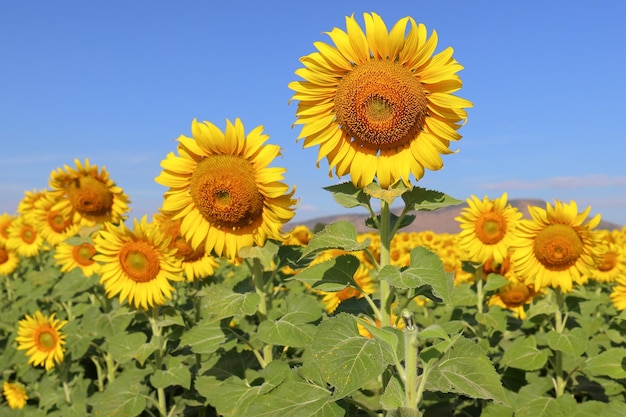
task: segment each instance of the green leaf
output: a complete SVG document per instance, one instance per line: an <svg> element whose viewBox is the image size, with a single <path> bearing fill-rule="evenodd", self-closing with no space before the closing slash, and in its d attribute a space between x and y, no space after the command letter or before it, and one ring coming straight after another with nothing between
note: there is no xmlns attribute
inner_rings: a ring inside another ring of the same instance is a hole
<svg viewBox="0 0 626 417"><path fill-rule="evenodd" d="M190 346L193 352L198 354L215 352L225 340L226 338L219 321L211 318L207 318L202 320L189 330L184 333L180 340L181 346Z"/></svg>
<svg viewBox="0 0 626 417"><path fill-rule="evenodd" d="M564 333L559 333L555 331L551 331L547 333L546 338L547 343L550 348L556 351L560 351L567 354L577 357L582 355L586 351L587 347L588 337L585 331L581 328L576 328L569 330L565 329Z"/></svg>
<svg viewBox="0 0 626 417"><path fill-rule="evenodd" d="M439 191L430 190L420 187L414 186L412 189L402 195L407 210L430 211L442 208L461 204L463 202Z"/></svg>
<svg viewBox="0 0 626 417"><path fill-rule="evenodd" d="M363 190L366 194L372 197L387 202L390 207L395 199L401 196L409 190L402 181L398 181L387 189L382 188L378 183L373 182L367 185Z"/></svg>
<svg viewBox="0 0 626 417"><path fill-rule="evenodd" d="M483 288L486 291L494 291L500 288L509 284L509 280L503 276L495 273L490 273L487 277L487 281Z"/></svg>
<svg viewBox="0 0 626 417"><path fill-rule="evenodd" d="M395 410L404 405L405 397L404 389L402 384L399 380L397 375L393 375L387 384L384 393L381 397L381 404L385 410Z"/></svg>
<svg viewBox="0 0 626 417"><path fill-rule="evenodd" d="M622 348L612 348L603 352L596 356L589 358L586 362L583 369L585 373L597 376L606 376L611 378L620 379L626 378L625 357L626 359L626 349Z"/></svg>
<svg viewBox="0 0 626 417"><path fill-rule="evenodd" d="M502 403L507 403L505 392L500 381L500 377L489 359L475 343L465 338L459 338L451 349L447 351L439 361L435 363L427 380L428 389L444 392L450 392L467 395L472 398L490 399Z"/></svg>
<svg viewBox="0 0 626 417"><path fill-rule="evenodd" d="M272 261L278 252L278 245L274 242L268 239L262 247L256 246L252 246L244 247L239 250L239 255L241 258L248 259L258 258L261 262L264 269L271 269L272 265Z"/></svg>
<svg viewBox="0 0 626 417"><path fill-rule="evenodd" d="M186 389L189 389L191 385L191 374L188 367L181 364L180 366L164 370L155 370L153 375L151 376L150 381L154 388L158 389L176 385L180 386Z"/></svg>
<svg viewBox="0 0 626 417"><path fill-rule="evenodd" d="M138 350L147 340L147 336L143 332L135 333L129 333L123 332L107 338L107 342L108 350L116 361L122 364L129 362L134 359L136 359L136 354Z"/></svg>
<svg viewBox="0 0 626 417"><path fill-rule="evenodd" d="M437 324L433 324L425 328L420 331L418 336L420 340L431 339L439 339L450 340L450 337L444 328Z"/></svg>
<svg viewBox="0 0 626 417"><path fill-rule="evenodd" d="M309 267L299 272L292 278L302 282L317 290L328 291L340 291L351 284L355 285L353 277L360 264L359 259L352 255L342 255Z"/></svg>
<svg viewBox="0 0 626 417"><path fill-rule="evenodd" d="M322 188L331 192L333 197L337 203L346 208L351 208L361 206L366 208L369 207L369 202L370 198L359 188L357 188L351 181L339 184L325 187Z"/></svg>
<svg viewBox="0 0 626 417"><path fill-rule="evenodd" d="M253 292L243 293L239 293L235 292L226 285L218 284L209 287L208 295L203 302L205 312L212 316L212 320L216 320L231 317L237 315L251 315L256 312L260 299L259 295Z"/></svg>
<svg viewBox="0 0 626 417"><path fill-rule="evenodd" d="M310 254L328 249L342 249L348 252L360 251L368 247L370 243L370 239L366 239L362 243L357 241L356 236L356 229L354 225L347 221L337 221L327 226L321 231L312 237L304 251L301 260Z"/></svg>
<svg viewBox="0 0 626 417"><path fill-rule="evenodd" d="M417 247L411 251L409 267L399 272L395 266L389 265L382 268L379 274L379 279L388 281L393 287L406 289L427 286L431 288L434 295L438 297L447 304L450 304L452 300L452 293L454 288L453 275L445 271L442 261L436 254L424 247Z"/></svg>
<svg viewBox="0 0 626 417"><path fill-rule="evenodd" d="M335 388L335 398L342 398L364 386L366 382L378 377L388 365L393 362L393 358L385 354L386 351L376 339L369 339L359 335L354 317L348 314L342 313L321 323L311 345L312 354L326 381Z"/></svg>
<svg viewBox="0 0 626 417"><path fill-rule="evenodd" d="M530 336L516 339L510 346L506 347L504 354L501 360L501 365L529 371L537 370L543 368L548 358L548 352L544 350L538 350L535 336Z"/></svg>
<svg viewBox="0 0 626 417"><path fill-rule="evenodd" d="M96 393L89 402L92 406L92 412L95 417L127 417L140 415L146 408L146 402L147 386L142 382L145 376L151 370L133 369L131 368L126 370L106 387L105 391L101 393Z"/></svg>
<svg viewBox="0 0 626 417"><path fill-rule="evenodd" d="M258 332L259 338L264 342L269 344L296 347L305 347L310 343L316 331L316 326L309 324L293 323L286 320L280 319L276 321L265 320L259 325Z"/></svg>
<svg viewBox="0 0 626 417"><path fill-rule="evenodd" d="M216 408L220 415L232 417L237 416L244 416L237 411L239 410L245 410L248 405L258 394L259 387L252 388L243 380L237 377L233 376L221 381L212 376L198 376L195 381L194 385L199 394L203 396L208 400L209 404Z"/></svg>
<svg viewBox="0 0 626 417"><path fill-rule="evenodd" d="M126 329L135 316L134 312L130 311L126 306L121 306L108 313L104 313L98 316L94 325L94 330L100 335L106 337L110 337L124 333Z"/></svg>

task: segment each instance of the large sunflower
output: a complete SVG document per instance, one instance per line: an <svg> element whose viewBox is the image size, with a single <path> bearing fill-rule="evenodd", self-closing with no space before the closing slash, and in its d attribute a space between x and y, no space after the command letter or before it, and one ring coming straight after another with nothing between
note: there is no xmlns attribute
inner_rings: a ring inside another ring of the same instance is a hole
<svg viewBox="0 0 626 417"><path fill-rule="evenodd" d="M54 313L48 317L44 316L40 311L36 311L33 316L26 315L24 319L19 321L18 334L16 338L18 345L18 350L26 350L25 354L30 357L28 363L37 366L44 366L47 371L53 368L56 363L61 363L64 358L64 352L65 336L60 330L68 321L56 319Z"/></svg>
<svg viewBox="0 0 626 417"><path fill-rule="evenodd" d="M21 409L25 406L28 399L29 398L23 385L15 382L3 381L3 394L6 399L8 404L11 409Z"/></svg>
<svg viewBox="0 0 626 417"><path fill-rule="evenodd" d="M547 287L560 288L564 292L571 291L574 283L583 285L593 275L597 264L601 260L602 250L601 242L597 232L593 230L600 223L600 215L597 215L586 223L584 223L592 207L579 214L576 202L572 201L568 204L555 200L555 205L546 202L546 210L539 207L530 206L528 210L533 220L522 220L519 224L515 239L512 245L514 250L512 259L515 271L527 284L533 283L536 290Z"/></svg>
<svg viewBox="0 0 626 417"><path fill-rule="evenodd" d="M515 208L507 204L508 193L503 193L501 197L491 200L486 195L482 201L473 195L467 201L468 207L462 210L460 216L455 218L462 230L459 234L458 242L459 248L467 253L467 260L480 263L484 263L491 259L496 263L503 263L508 255L508 250L513 238L516 227L523 214Z"/></svg>
<svg viewBox="0 0 626 417"><path fill-rule="evenodd" d="M210 122L200 123L194 120L191 127L192 137L179 136L178 141L178 157L172 151L161 164L163 171L156 178L156 182L170 188L164 195L163 211L173 213L172 219L182 219L180 228L183 236L195 248L203 245L206 253L214 252L219 256L224 255L231 259L235 258L240 248L255 245L263 246L267 238L281 240L285 237L281 231L282 225L293 218L296 200L292 199L295 187L290 193L286 184L280 182L286 169L267 167L280 152L279 146L263 144L268 138L261 125L245 135L243 123L237 118L234 124L227 120L225 133Z"/></svg>
<svg viewBox="0 0 626 417"><path fill-rule="evenodd" d="M122 221L129 209L129 197L111 180L105 166L100 170L97 166L90 163L89 159L85 159L84 166L79 160L75 158L76 169L64 164L64 169L59 168L51 173L49 184L55 196L61 199L53 208L65 216L72 215L75 223L82 221L87 224L110 222L115 223Z"/></svg>
<svg viewBox="0 0 626 417"><path fill-rule="evenodd" d="M304 148L319 145L318 162L327 157L330 176L333 169L338 177L350 174L352 182L358 187L363 187L377 178L381 187L386 188L400 179L408 185L411 173L418 180L424 175L424 169L437 170L444 166L440 155L452 153L449 148L450 142L462 138L457 130L468 117L464 108L472 107L472 102L451 94L462 87L462 82L456 73L463 68L452 56L453 50L449 47L433 56L438 40L435 30L428 38L426 27L409 17L400 19L389 33L380 15L364 13L365 33L352 15L346 18L346 31L336 28L327 33L335 46L320 42L313 43L318 51L300 58L304 67L295 71L304 81L291 82L288 87L296 92L291 99L299 101L296 124L304 125L298 138L304 138ZM405 36L409 21L410 27Z"/></svg>
<svg viewBox="0 0 626 417"><path fill-rule="evenodd" d="M105 223L102 230L93 238L94 246L97 252L93 259L101 263L100 274L100 282L104 284L105 292L109 298L119 295L120 303L126 299L136 307L146 310L156 305L162 305L170 298L174 289L170 282L183 280L180 262L174 255L175 250L168 247L169 241L158 228L148 224L145 216L140 220L134 219L134 227L132 231L123 223L117 226L111 223Z"/></svg>

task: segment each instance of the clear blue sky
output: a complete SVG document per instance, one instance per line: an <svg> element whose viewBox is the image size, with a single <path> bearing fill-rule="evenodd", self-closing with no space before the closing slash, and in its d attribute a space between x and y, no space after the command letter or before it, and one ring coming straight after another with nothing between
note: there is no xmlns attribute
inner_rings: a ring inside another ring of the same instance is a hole
<svg viewBox="0 0 626 417"><path fill-rule="evenodd" d="M345 25L345 16L354 13L361 24L363 12L377 12L391 27L398 19L408 15L439 33L439 50L452 45L455 57L465 68L460 74L465 87L457 94L474 102L455 154L444 156L444 169L427 173L418 185L439 190L463 200L473 195L497 197L507 190L510 198L573 199L583 208L589 205L606 220L626 225L626 80L624 73L626 66L626 3L621 1L373 1L369 0L263 1L0 1L0 211L13 213L25 190L48 188L50 172L79 158L107 168L112 179L131 196L132 217L156 212L166 188L153 182L162 159L176 147L175 139L181 134L190 135L191 119L207 120L224 129L226 119L241 118L247 131L262 124L272 143L281 145L284 154L272 165L287 167L286 183L296 186L301 203L295 221L344 212L322 188L348 179L328 178L326 162L316 169L317 148L304 149L296 139L300 127L293 128L297 103L287 104L292 93L287 86L300 66L298 59L314 51L313 42L330 40L322 33Z"/></svg>

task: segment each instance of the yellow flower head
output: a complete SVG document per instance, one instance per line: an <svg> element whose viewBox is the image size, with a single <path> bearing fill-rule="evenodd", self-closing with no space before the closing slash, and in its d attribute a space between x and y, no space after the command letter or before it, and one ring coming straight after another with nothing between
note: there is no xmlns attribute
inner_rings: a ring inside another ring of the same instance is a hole
<svg viewBox="0 0 626 417"><path fill-rule="evenodd" d="M18 345L18 350L26 350L25 354L29 357L28 363L37 366L44 366L47 371L53 368L56 363L61 363L64 358L64 353L65 335L60 330L68 321L56 319L54 313L48 317L44 316L40 311L36 311L33 316L26 315L24 319L19 321L18 335L16 338Z"/></svg>
<svg viewBox="0 0 626 417"><path fill-rule="evenodd" d="M600 282L613 282L618 280L626 284L626 245L623 243L619 243L613 239L612 240L611 232L606 231L602 231L603 241L602 240L603 248L602 255L593 274L593 280Z"/></svg>
<svg viewBox="0 0 626 417"><path fill-rule="evenodd" d="M20 256L29 257L37 255L44 245L44 241L41 235L31 221L32 217L20 216L13 220L7 230L9 236L6 243L6 248L15 252Z"/></svg>
<svg viewBox="0 0 626 417"><path fill-rule="evenodd" d="M15 271L20 263L20 256L13 250L6 249L6 244L0 243L0 275L8 275Z"/></svg>
<svg viewBox="0 0 626 417"><path fill-rule="evenodd" d="M503 193L502 197L490 200L486 195L482 201L473 195L467 200L468 206L461 211L461 215L455 218L462 230L459 234L458 247L467 253L466 260L480 263L484 263L491 259L498 263L502 263L506 257L518 222L523 215L515 208L507 204L507 193Z"/></svg>
<svg viewBox="0 0 626 417"><path fill-rule="evenodd" d="M28 399L29 398L23 385L19 383L4 381L3 384L3 393L6 399L8 404L11 409L21 409L25 406Z"/></svg>
<svg viewBox="0 0 626 417"><path fill-rule="evenodd" d="M225 133L210 122L200 123L194 120L191 127L192 137L179 136L178 141L178 157L172 151L161 164L163 170L156 179L157 183L170 187L164 196L162 211L172 213L172 219L181 219L181 233L194 249L203 246L206 253L212 253L232 259L236 257L240 248L254 245L263 246L267 239L284 239L281 229L295 214L294 207L296 200L292 199L295 188L289 193L288 186L281 182L285 168L267 167L280 152L279 146L264 144L269 137L263 133L262 125L245 135L242 121L236 119L234 124L227 120Z"/></svg>
<svg viewBox="0 0 626 417"><path fill-rule="evenodd" d="M450 142L461 138L457 131L467 117L465 109L471 107L473 103L452 94L463 86L457 72L463 68L452 56L452 47L433 56L438 39L435 31L429 38L425 26L408 17L400 19L389 32L380 15L364 13L365 32L352 16L346 18L346 31L336 28L327 34L335 45L319 42L314 43L317 51L301 58L304 67L295 71L303 80L290 83L289 87L296 92L291 99L299 101L296 124L303 125L298 139L304 138L304 148L319 145L318 162L324 158L328 159L330 176L333 169L338 177L349 174L354 185L361 188L377 179L381 187L387 188L400 179L408 186L411 173L418 180L424 175L424 169L437 170L444 166L440 155L452 153L449 148Z"/></svg>
<svg viewBox="0 0 626 417"><path fill-rule="evenodd" d="M0 214L0 244L6 244L9 237L8 229L11 224L16 217L9 214L5 212L5 213Z"/></svg>
<svg viewBox="0 0 626 417"><path fill-rule="evenodd" d="M159 228L148 225L145 215L140 221L134 219L134 227L132 231L123 223L118 226L109 223L105 223L102 230L93 238L94 245L97 252L93 259L101 263L100 274L100 281L104 286L106 295L110 298L119 295L120 303L126 299L136 307L146 310L156 305L161 305L171 298L174 289L170 282L183 280L180 260L175 257L175 249L169 249L169 240L163 234Z"/></svg>
<svg viewBox="0 0 626 417"><path fill-rule="evenodd" d="M64 216L73 216L73 221L78 224L82 221L86 224L102 223L107 222L118 223L123 220L129 209L129 198L109 177L107 170L103 166L100 171L98 166L90 164L89 159L85 159L84 166L79 160L75 159L76 169L64 164L64 169L59 168L51 173L49 184L59 201L52 209L57 210Z"/></svg>
<svg viewBox="0 0 626 417"><path fill-rule="evenodd" d="M71 213L67 213L63 214L60 210L52 208L59 202L59 197L49 192L45 192L34 204L34 206L30 211L30 219L33 224L44 240L51 245L55 246L78 232L80 225L74 222Z"/></svg>
<svg viewBox="0 0 626 417"><path fill-rule="evenodd" d="M556 201L554 206L546 202L547 210L532 206L528 209L533 220L522 220L519 224L515 239L512 245L514 250L512 259L515 271L527 284L533 284L536 290L547 287L559 288L564 292L571 291L574 283L583 285L593 275L597 264L601 257L602 246L598 234L593 229L600 223L600 214L584 223L591 209L590 207L580 214L576 204L573 200L568 204Z"/></svg>
<svg viewBox="0 0 626 417"><path fill-rule="evenodd" d="M86 240L75 243L63 242L57 245L54 256L56 264L59 265L62 272L69 272L77 268L80 268L85 277L89 277L100 272L100 264L95 261L96 250L92 242Z"/></svg>

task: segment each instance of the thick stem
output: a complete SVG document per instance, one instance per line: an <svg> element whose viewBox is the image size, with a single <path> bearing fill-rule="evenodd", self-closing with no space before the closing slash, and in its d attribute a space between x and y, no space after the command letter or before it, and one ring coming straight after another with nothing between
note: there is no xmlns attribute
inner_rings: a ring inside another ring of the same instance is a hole
<svg viewBox="0 0 626 417"><path fill-rule="evenodd" d="M566 382L564 378L562 353L559 349L554 352L554 370L555 374L554 378L555 394L557 398L561 396L565 393ZM556 288L554 291L556 299L557 310L555 312L555 331L560 334L564 332L565 322L563 316L564 296L560 288Z"/></svg>
<svg viewBox="0 0 626 417"><path fill-rule="evenodd" d="M381 207L380 226L379 230L380 234L380 269L390 264L390 249L392 236L390 228L390 209L389 204L385 201L381 199ZM380 280L380 293L381 307L380 309L381 315L380 319L381 323L381 327L390 326L391 322L390 305L391 307L391 288L389 283L385 280Z"/></svg>
<svg viewBox="0 0 626 417"><path fill-rule="evenodd" d="M419 401L418 396L417 377L418 351L418 335L417 328L415 325L412 313L407 311L403 312L405 323L404 335L405 343L405 406L417 410Z"/></svg>
<svg viewBox="0 0 626 417"><path fill-rule="evenodd" d="M160 370L162 366L162 360L165 353L162 338L162 329L158 321L158 316L159 306L152 307L152 315L150 318L150 322L153 334L152 337L156 339L158 348L155 353L155 369ZM165 393L164 388L157 388L157 397L159 413L163 417L167 416L167 411Z"/></svg>
<svg viewBox="0 0 626 417"><path fill-rule="evenodd" d="M253 258L253 263L251 269L256 292L260 299L257 313L261 322L267 320L267 315L271 302L271 297L265 287L263 272L263 268L259 259L257 258ZM270 343L263 346L263 361L260 366L264 367L273 360L273 347Z"/></svg>

